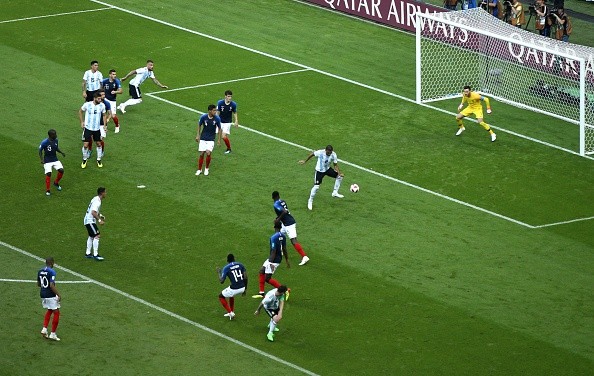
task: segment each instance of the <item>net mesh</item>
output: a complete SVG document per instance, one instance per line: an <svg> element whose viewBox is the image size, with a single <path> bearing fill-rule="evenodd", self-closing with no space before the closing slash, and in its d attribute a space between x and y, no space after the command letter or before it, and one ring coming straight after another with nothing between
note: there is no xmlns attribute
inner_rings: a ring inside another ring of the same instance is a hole
<svg viewBox="0 0 594 376"><path fill-rule="evenodd" d="M480 8L445 13L440 15L454 24L439 22L421 15L417 27L421 27L421 72L420 98L423 103L459 96L463 86L470 85L474 90L514 106L551 115L576 124L580 122L580 61L560 56L558 52L586 59L586 70L584 139L586 154L594 153L594 75L592 63L594 48L570 44L541 36L518 28L499 20ZM507 41L500 37L512 39Z"/></svg>

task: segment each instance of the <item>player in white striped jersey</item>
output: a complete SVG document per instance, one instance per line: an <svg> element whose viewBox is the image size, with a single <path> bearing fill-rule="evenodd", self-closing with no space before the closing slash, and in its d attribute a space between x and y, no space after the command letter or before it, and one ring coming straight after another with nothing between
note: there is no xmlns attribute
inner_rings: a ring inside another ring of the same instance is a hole
<svg viewBox="0 0 594 376"><path fill-rule="evenodd" d="M308 209L313 210L313 200L322 182L323 176L329 176L336 179L331 197L341 198L345 197L338 192L344 175L339 169L337 156L333 149L332 145L327 145L326 148L311 152L305 160L300 160L299 163L304 164L314 156L318 158L318 160L316 164L315 173L314 185L311 190L308 202ZM329 166L332 162L333 167Z"/></svg>
<svg viewBox="0 0 594 376"><path fill-rule="evenodd" d="M99 168L103 167L101 159L103 155L101 144L101 133L100 129L102 119L104 125L107 124L106 113L106 108L102 101L102 95L97 91L92 102L85 102L79 110L79 118L81 123L81 127L84 131L83 136L83 150L82 148L83 160L80 167L86 168L88 159L90 156L89 145L93 140L96 144L97 148L97 164ZM83 111L85 115L83 120Z"/></svg>
<svg viewBox="0 0 594 376"><path fill-rule="evenodd" d="M99 246L100 232L96 224L103 225L105 222L105 217L100 212L102 201L106 196L106 188L100 186L97 190L97 195L91 201L88 207L83 221L88 233L87 244L85 258L93 258L98 261L103 261L104 259L98 252ZM91 254L91 250L93 250L93 255Z"/></svg>
<svg viewBox="0 0 594 376"><path fill-rule="evenodd" d="M99 62L95 60L91 62L91 69L87 70L83 75L82 88L82 95L84 99L88 102L93 101L94 95L101 87L103 78L102 73L98 70Z"/></svg>
<svg viewBox="0 0 594 376"><path fill-rule="evenodd" d="M142 102L141 93L139 86L148 78L151 78L154 83L161 88L167 89L168 86L161 84L157 79L154 74L153 70L154 64L152 60L147 60L146 67L142 67L131 71L122 78L120 82L124 82L128 77L135 75L135 77L130 80L129 87L129 93L132 98L128 99L128 100L117 107L123 114L126 112L125 107L138 104Z"/></svg>

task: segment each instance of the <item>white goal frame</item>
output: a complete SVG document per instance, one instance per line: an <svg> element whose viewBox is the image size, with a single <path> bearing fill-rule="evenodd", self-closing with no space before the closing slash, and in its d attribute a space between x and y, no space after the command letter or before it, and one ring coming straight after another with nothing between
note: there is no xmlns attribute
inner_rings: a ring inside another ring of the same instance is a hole
<svg viewBox="0 0 594 376"><path fill-rule="evenodd" d="M592 48L568 44L547 38L545 43L544 37L522 30L497 19L480 8L475 9L431 14L416 12L416 100L418 104L449 99L461 96L462 86L448 89L438 88L436 93L426 94L430 83L423 81L423 57L422 42L424 38L445 46L444 48L452 48L487 57L485 64L488 64L488 59L497 60L497 57L490 57L477 47L472 48L458 43L447 41L447 36L442 40L434 39L433 35L437 35L437 24L447 34L465 33L472 36L476 39L494 40L507 43L511 51L512 47L524 49L531 51L535 54L547 54L551 58L562 58L569 62L575 62L579 67L579 110L576 117L569 117L560 112L556 113L529 103L523 103L519 97L513 98L508 98L496 95L486 88L473 86L473 90L510 105L557 118L567 122L579 125L579 154L583 156L587 154L594 154L594 143L591 139L594 135L594 123L591 112L586 120L586 90L587 64L593 64L588 59L588 53ZM497 35L495 31L503 31L508 35ZM531 66L525 68L538 71L538 67ZM514 34L523 36L523 38L510 38ZM422 34L428 28L429 36ZM541 68L543 74L552 74ZM448 63L454 64L446 61L441 63L445 67ZM577 48L569 47L582 47L585 52ZM588 145L586 145L586 136L588 136ZM589 58L593 58L591 52Z"/></svg>

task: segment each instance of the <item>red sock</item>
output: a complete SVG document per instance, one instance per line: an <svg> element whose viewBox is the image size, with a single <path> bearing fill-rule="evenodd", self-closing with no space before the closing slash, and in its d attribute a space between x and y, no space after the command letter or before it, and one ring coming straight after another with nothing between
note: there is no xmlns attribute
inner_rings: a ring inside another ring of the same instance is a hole
<svg viewBox="0 0 594 376"><path fill-rule="evenodd" d="M259 292L264 292L265 284L265 274L259 274Z"/></svg>
<svg viewBox="0 0 594 376"><path fill-rule="evenodd" d="M280 287L281 285L277 280L270 278L268 282L270 284L276 288Z"/></svg>
<svg viewBox="0 0 594 376"><path fill-rule="evenodd" d="M113 118L114 122L117 128L118 126L119 128L119 121L118 117L114 115Z"/></svg>
<svg viewBox="0 0 594 376"><path fill-rule="evenodd" d="M106 151L104 149L104 141L102 141L104 140L100 141L102 149L102 152Z"/></svg>
<svg viewBox="0 0 594 376"><path fill-rule="evenodd" d="M231 310L225 298L223 297L219 297L219 299L221 303L225 309L228 313L232 311Z"/></svg>
<svg viewBox="0 0 594 376"><path fill-rule="evenodd" d="M89 151L89 152L92 151L93 143L91 142L89 142L89 144L87 148Z"/></svg>
<svg viewBox="0 0 594 376"><path fill-rule="evenodd" d="M231 149L230 142L228 138L229 137L224 137L223 140L225 142L227 149Z"/></svg>
<svg viewBox="0 0 594 376"><path fill-rule="evenodd" d="M234 303L235 301L234 297L230 297L229 299L229 303L231 311L234 311Z"/></svg>
<svg viewBox="0 0 594 376"><path fill-rule="evenodd" d="M295 242L294 247L297 251L302 257L306 256L306 254L300 244L301 243L296 243Z"/></svg>
<svg viewBox="0 0 594 376"><path fill-rule="evenodd" d="M50 189L50 187L51 177L46 175L45 178L46 187L46 191L49 191Z"/></svg>
<svg viewBox="0 0 594 376"><path fill-rule="evenodd" d="M198 166L198 170L202 170L203 160L204 162L204 157L202 155L199 157Z"/></svg>
<svg viewBox="0 0 594 376"><path fill-rule="evenodd" d="M60 180L61 180L63 176L63 172L58 171L58 174L56 180L53 182L56 184L58 184Z"/></svg>
<svg viewBox="0 0 594 376"><path fill-rule="evenodd" d="M56 332L57 327L58 327L60 315L60 311L59 310L55 310L53 314L53 316L52 327L51 332Z"/></svg>
<svg viewBox="0 0 594 376"><path fill-rule="evenodd" d="M208 170L211 160L211 155L207 155L206 160L206 167Z"/></svg>
<svg viewBox="0 0 594 376"><path fill-rule="evenodd" d="M50 319L52 312L53 311L48 309L46 312L44 319L43 325L46 329L49 324Z"/></svg>

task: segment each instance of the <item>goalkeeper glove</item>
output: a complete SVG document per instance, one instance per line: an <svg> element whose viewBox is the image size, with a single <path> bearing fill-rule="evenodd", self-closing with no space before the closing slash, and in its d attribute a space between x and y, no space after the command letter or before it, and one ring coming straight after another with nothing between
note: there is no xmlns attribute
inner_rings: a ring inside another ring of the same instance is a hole
<svg viewBox="0 0 594 376"><path fill-rule="evenodd" d="M492 113L492 111L490 107L487 108L487 113L490 114Z"/></svg>

